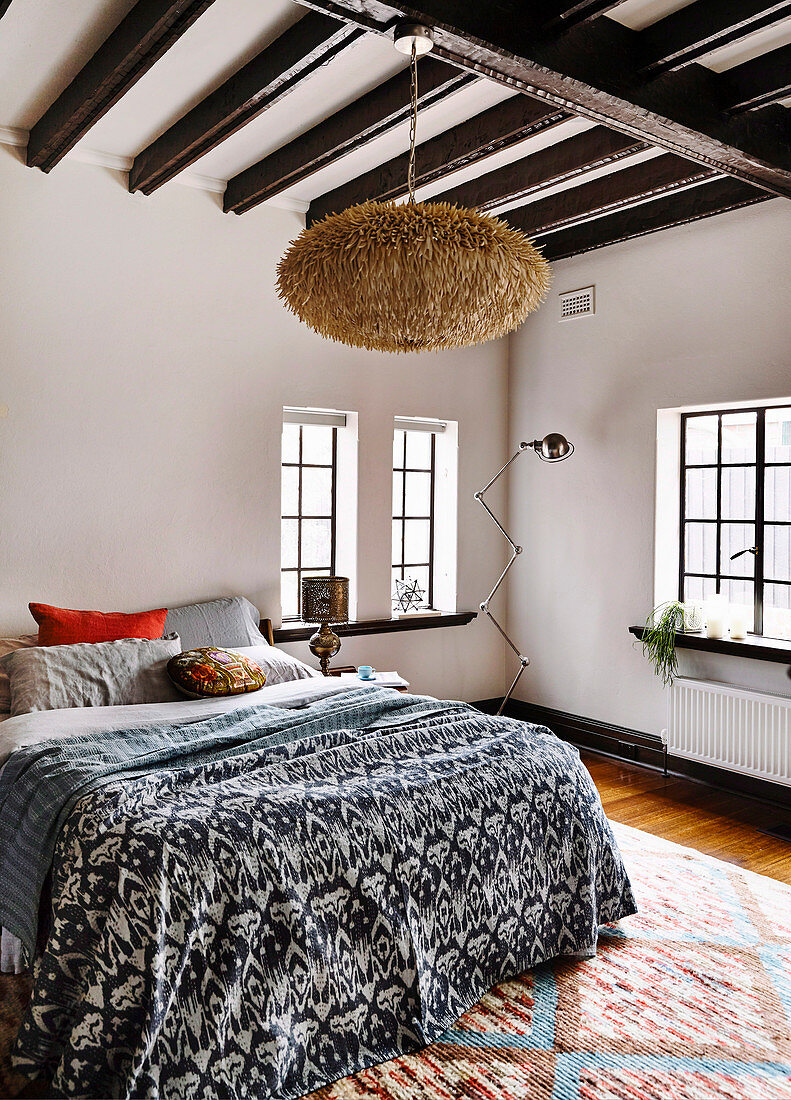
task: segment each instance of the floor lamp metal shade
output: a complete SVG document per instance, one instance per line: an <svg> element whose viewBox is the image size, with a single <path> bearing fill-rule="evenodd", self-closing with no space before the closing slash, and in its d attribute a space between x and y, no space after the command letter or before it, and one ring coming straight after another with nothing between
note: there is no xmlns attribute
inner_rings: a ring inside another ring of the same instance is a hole
<svg viewBox="0 0 791 1100"><path fill-rule="evenodd" d="M348 622L349 604L349 579L345 577L307 577L302 579L302 618L304 622L321 624L320 629L313 634L309 640L309 646L314 655L319 659L322 672L325 676L329 674L330 659L339 651L341 645L340 638L331 630L331 624Z"/></svg>

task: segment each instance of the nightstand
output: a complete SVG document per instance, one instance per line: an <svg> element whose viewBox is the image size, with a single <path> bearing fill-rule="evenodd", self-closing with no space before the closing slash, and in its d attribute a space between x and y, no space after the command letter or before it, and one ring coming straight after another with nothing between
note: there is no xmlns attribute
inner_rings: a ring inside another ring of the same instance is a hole
<svg viewBox="0 0 791 1100"><path fill-rule="evenodd" d="M329 669L329 676L334 676L339 677L343 674L356 674L357 670L356 666L336 666ZM401 687L400 686L394 689L402 693L409 693L409 685Z"/></svg>

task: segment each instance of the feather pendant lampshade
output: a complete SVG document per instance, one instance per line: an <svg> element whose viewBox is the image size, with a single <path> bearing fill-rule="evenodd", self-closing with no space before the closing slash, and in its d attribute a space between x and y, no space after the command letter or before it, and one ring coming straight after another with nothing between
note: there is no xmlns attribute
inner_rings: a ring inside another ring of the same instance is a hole
<svg viewBox="0 0 791 1100"><path fill-rule="evenodd" d="M502 337L517 327L542 302L550 283L549 263L527 237L496 217L442 202L416 202L414 193L417 110L417 56L431 46L428 29L406 24L396 35L396 47L404 51L408 43L412 57L412 111L407 203L368 201L328 216L304 231L291 245L278 265L277 291L289 309L318 334L352 346L391 352L438 350L463 347Z"/></svg>

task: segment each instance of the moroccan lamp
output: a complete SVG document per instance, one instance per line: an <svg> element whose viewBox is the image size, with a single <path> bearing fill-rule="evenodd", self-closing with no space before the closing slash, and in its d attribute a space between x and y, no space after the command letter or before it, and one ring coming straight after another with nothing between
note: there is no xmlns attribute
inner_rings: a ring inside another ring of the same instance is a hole
<svg viewBox="0 0 791 1100"><path fill-rule="evenodd" d="M334 577L305 577L302 581L302 618L304 622L321 624L320 629L311 636L308 643L312 652L319 660L323 676L329 676L330 659L339 651L341 645L340 638L331 630L331 624L348 622L349 593L349 579L345 577Z"/></svg>

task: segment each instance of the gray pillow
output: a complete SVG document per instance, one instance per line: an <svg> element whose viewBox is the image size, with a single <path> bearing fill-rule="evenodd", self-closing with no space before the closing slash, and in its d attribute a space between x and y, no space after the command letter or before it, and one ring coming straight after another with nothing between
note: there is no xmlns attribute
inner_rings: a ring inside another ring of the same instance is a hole
<svg viewBox="0 0 791 1100"><path fill-rule="evenodd" d="M184 651L209 646L232 648L243 646L259 646L268 644L259 629L260 615L257 608L248 600L243 597L235 596L169 609L166 617L164 634L177 633L181 639Z"/></svg>
<svg viewBox="0 0 791 1100"><path fill-rule="evenodd" d="M179 637L174 634L161 639L124 639L115 641L17 649L0 659L0 666L10 677L11 717L31 712L91 706L109 706L172 701L182 698L168 678L166 670L167 661L183 649Z"/></svg>

